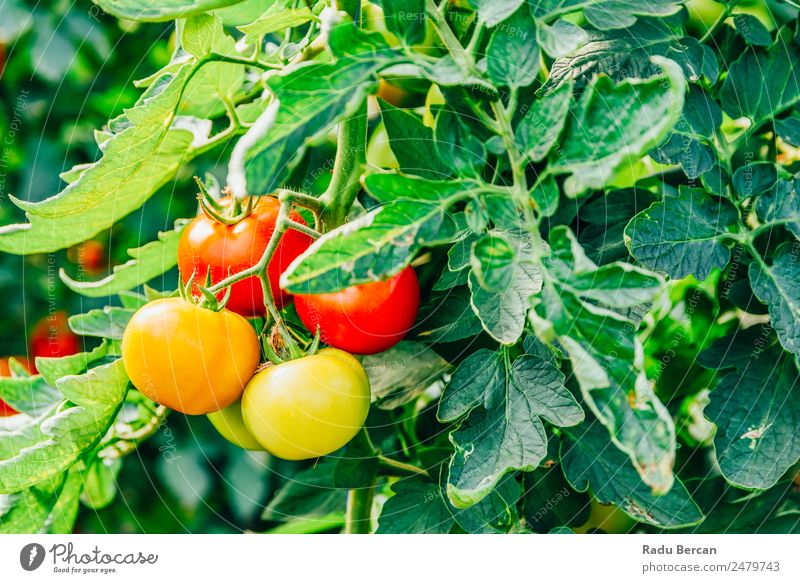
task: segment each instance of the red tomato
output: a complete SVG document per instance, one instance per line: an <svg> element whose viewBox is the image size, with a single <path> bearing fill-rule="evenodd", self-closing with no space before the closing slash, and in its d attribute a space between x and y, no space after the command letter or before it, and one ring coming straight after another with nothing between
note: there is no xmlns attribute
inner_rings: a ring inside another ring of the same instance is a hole
<svg viewBox="0 0 800 583"><path fill-rule="evenodd" d="M0 398L0 417L10 417L19 413L1 399ZM12 377L8 356L0 359L0 377ZM13 357L30 372L32 369L32 364L26 357L20 356Z"/></svg>
<svg viewBox="0 0 800 583"><path fill-rule="evenodd" d="M106 268L106 258L105 247L101 242L94 240L90 240L68 250L68 258L74 263L81 266L89 275L95 275L103 272Z"/></svg>
<svg viewBox="0 0 800 583"><path fill-rule="evenodd" d="M261 197L252 213L234 225L225 225L203 214L195 218L185 229L179 242L178 265L185 284L195 272L195 284L204 285L210 267L212 285L231 275L253 266L261 258L275 227L280 205L277 199L270 197ZM290 300L290 295L281 290L278 282L281 275L291 262L309 247L313 240L309 236L294 230L289 230L284 234L268 267L268 275L275 302L279 309ZM251 277L236 283L231 288L231 296L227 308L246 317L260 316L265 314L263 292L259 278ZM305 223L297 213L291 213L292 220ZM229 204L230 199L225 198L221 203ZM195 287L194 294L200 294Z"/></svg>
<svg viewBox="0 0 800 583"><path fill-rule="evenodd" d="M80 338L69 330L67 312L59 311L48 316L39 321L30 334L30 354L34 357L58 357L70 355L80 352L81 348Z"/></svg>
<svg viewBox="0 0 800 583"><path fill-rule="evenodd" d="M352 286L338 292L321 294L295 296L295 304L300 318L310 333L315 333L318 325L322 341L336 348L355 354L373 354L384 351L398 343L408 333L416 318L420 300L419 284L414 270L410 266L388 280Z"/></svg>

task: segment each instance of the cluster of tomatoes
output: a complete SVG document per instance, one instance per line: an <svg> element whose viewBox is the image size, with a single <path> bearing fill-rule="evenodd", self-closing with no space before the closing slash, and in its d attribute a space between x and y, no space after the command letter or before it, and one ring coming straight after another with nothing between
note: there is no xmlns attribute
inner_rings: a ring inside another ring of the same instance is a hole
<svg viewBox="0 0 800 583"><path fill-rule="evenodd" d="M370 384L365 370L356 356L384 351L401 340L414 323L419 305L420 292L416 274L410 266L388 280L350 287L335 293L290 296L278 285L282 272L313 243L310 235L294 230L285 231L266 270L270 291L278 310L294 300L300 319L311 335L318 335L328 347L284 362L262 364L262 347L251 319L266 316L262 278L254 276L232 283L224 309L215 310L192 301L194 296L203 296L196 282L217 283L257 264L264 253L276 227L281 204L274 197L261 197L249 212L233 221L221 221L210 213L201 213L186 228L179 243L178 264L185 284L193 287L186 297L156 300L139 309L128 324L122 340L122 358L133 385L154 402L189 415L206 414L223 437L245 449L263 449L278 457L293 460L315 458L337 450L353 438L365 423L370 403ZM302 218L293 212L290 219L302 223ZM220 203L225 208L234 203L224 198Z"/></svg>
<svg viewBox="0 0 800 583"><path fill-rule="evenodd" d="M15 356L14 358L29 374L36 374L36 369L34 359L38 357L61 357L78 353L81 349L80 339L69 329L67 316L65 312L58 311L42 319L36 324L31 332L29 340L29 357L23 356ZM0 377L12 377L12 369L9 357L0 358ZM15 416L18 412L0 398L0 417Z"/></svg>

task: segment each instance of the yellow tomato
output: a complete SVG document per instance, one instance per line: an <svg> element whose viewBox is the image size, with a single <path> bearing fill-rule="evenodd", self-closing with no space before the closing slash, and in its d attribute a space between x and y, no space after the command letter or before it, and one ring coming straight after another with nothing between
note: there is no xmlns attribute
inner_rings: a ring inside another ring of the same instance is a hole
<svg viewBox="0 0 800 583"><path fill-rule="evenodd" d="M227 407L239 398L259 363L260 348L257 336L250 324L242 316L226 310L215 312L198 306L179 298L169 298L151 302L137 311L126 328L122 341L122 354L124 366L133 385L150 399L178 411L192 415L207 414Z"/></svg>
<svg viewBox="0 0 800 583"><path fill-rule="evenodd" d="M369 380L363 367L351 354L335 349L324 349L315 354L270 367L255 375L246 388L242 402L242 412L245 423L250 432L265 449L277 457L290 460L309 459L329 454L348 443L360 430L366 419L370 402Z"/></svg>

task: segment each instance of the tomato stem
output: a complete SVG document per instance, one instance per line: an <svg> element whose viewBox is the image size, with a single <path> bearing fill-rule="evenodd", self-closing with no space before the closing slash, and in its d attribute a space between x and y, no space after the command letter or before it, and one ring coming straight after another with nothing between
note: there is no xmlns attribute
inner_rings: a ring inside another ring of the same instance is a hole
<svg viewBox="0 0 800 583"><path fill-rule="evenodd" d="M371 530L371 513L375 490L375 481L370 486L363 488L352 489L348 491L346 507L344 534L369 534Z"/></svg>
<svg viewBox="0 0 800 583"><path fill-rule="evenodd" d="M393 459L383 455L378 455L377 457L379 466L388 471L390 475L397 476L418 476L420 477L431 478L430 474L424 469L418 467L412 464Z"/></svg>
<svg viewBox="0 0 800 583"><path fill-rule="evenodd" d="M361 188L360 179L362 168L366 161L367 111L367 104L365 99L354 113L340 123L337 150L331 183L319 199L324 209L321 217L322 231L327 232L343 224Z"/></svg>

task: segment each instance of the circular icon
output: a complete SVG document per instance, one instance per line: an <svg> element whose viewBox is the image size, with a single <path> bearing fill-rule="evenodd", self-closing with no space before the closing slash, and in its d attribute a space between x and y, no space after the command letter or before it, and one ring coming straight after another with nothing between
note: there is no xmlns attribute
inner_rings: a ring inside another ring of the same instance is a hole
<svg viewBox="0 0 800 583"><path fill-rule="evenodd" d="M20 553L20 563L23 569L27 571L33 571L40 567L44 560L46 555L44 547L40 544L36 543L30 543L23 547Z"/></svg>

